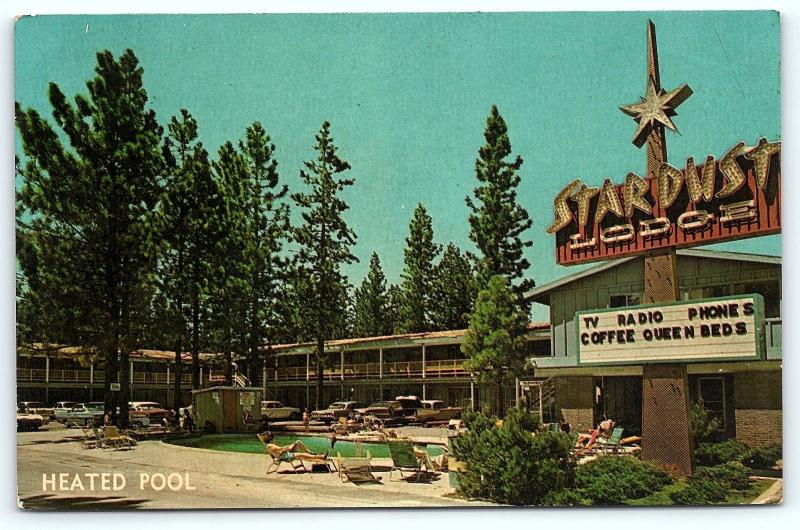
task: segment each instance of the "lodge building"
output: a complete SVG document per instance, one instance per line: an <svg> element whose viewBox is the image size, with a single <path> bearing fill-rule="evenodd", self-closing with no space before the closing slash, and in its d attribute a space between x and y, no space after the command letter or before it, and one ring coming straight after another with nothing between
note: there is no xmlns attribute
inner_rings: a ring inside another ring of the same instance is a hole
<svg viewBox="0 0 800 530"><path fill-rule="evenodd" d="M506 404L529 407L546 421L566 421L579 430L587 429L604 417L612 417L631 434L641 433L643 364L586 366L579 363L575 312L641 305L644 281L641 255L607 261L532 290L526 295L529 301L549 306L549 322L530 324L527 336L529 375L506 388ZM695 249L676 250L680 299L689 300L751 294L764 297L763 354L759 359L714 361L686 359L691 401L701 403L719 421L726 434L752 445L779 442L782 436L781 285L781 261L779 257ZM447 331L337 340L326 342L328 363L324 371L323 404L342 399L369 402L410 394L426 399L442 399L449 404L478 409L487 404L491 396L464 367L465 359L459 348L466 330ZM18 399L41 400L50 404L59 400L102 400L103 369L84 359L74 347L55 350L19 348L17 356ZM315 401L316 376L314 359L315 343L275 345L268 349L262 375L264 399L278 399L287 405L312 408ZM174 353L146 350L131 354L132 400L150 400L171 405L174 382ZM201 382L204 387L224 382L224 370L217 355L202 354ZM184 403L191 402L190 360L186 357L183 367Z"/></svg>

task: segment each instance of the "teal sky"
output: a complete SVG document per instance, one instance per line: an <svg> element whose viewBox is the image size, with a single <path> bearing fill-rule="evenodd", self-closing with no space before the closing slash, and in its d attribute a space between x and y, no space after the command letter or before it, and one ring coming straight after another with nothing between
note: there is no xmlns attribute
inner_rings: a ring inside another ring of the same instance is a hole
<svg viewBox="0 0 800 530"><path fill-rule="evenodd" d="M281 178L294 190L300 187L299 171L303 161L313 156L314 132L328 119L342 157L351 163L356 184L345 194L351 208L346 217L359 238L355 253L361 261L345 269L355 284L362 280L371 252L378 251L389 281L399 281L404 241L413 209L420 201L430 209L436 240L471 250L464 197L475 187L474 162L491 105L496 103L507 122L514 152L524 157L518 198L533 218L530 274L540 285L578 270L555 265L553 237L544 232L552 219L552 197L576 176L597 185L606 177L621 183L628 171L645 172L645 153L631 144L636 123L618 110L619 105L635 102L645 92L646 22L650 17L657 26L662 84L667 90L688 82L695 94L679 107L675 121L681 134L668 133L669 161L681 168L687 156L721 155L740 139L752 144L761 136L780 139L780 24L777 12L752 12L256 15L42 16L22 18L15 26L16 100L51 116L46 94L47 83L54 80L69 97L86 92L85 81L93 76L96 51L108 48L117 56L126 48L134 49L144 70L144 83L161 124L186 107L199 122L201 138L213 157L223 141L239 139L249 123L260 120L274 140ZM781 255L779 235L714 246L728 250Z"/></svg>

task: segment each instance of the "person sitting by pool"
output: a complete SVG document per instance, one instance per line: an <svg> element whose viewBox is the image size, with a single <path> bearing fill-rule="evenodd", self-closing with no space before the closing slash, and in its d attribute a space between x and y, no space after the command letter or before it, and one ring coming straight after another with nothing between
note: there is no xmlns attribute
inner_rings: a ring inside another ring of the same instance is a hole
<svg viewBox="0 0 800 530"><path fill-rule="evenodd" d="M300 441L298 440L291 444L283 446L273 443L273 434L268 431L259 435L259 437L265 445L268 452L273 456L277 458L285 457L288 458L312 460L326 459L329 453L327 450L323 455L313 453Z"/></svg>
<svg viewBox="0 0 800 530"><path fill-rule="evenodd" d="M580 433L576 442L575 447L591 447L599 438L608 439L612 434L615 423L612 419L606 418L598 424L596 428L590 430L586 433Z"/></svg>

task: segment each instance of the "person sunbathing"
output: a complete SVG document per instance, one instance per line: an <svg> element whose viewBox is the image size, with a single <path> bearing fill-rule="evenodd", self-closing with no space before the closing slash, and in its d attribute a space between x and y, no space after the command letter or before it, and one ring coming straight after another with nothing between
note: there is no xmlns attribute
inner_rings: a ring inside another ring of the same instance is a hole
<svg viewBox="0 0 800 530"><path fill-rule="evenodd" d="M273 443L273 435L269 432L260 435L269 453L278 458L283 457L285 454L287 458L291 458L303 460L323 460L327 459L329 453L327 451L323 454L316 454L311 452L302 442L298 440L291 444L283 446Z"/></svg>
<svg viewBox="0 0 800 530"><path fill-rule="evenodd" d="M580 433L574 447L590 447L599 439L608 439L612 434L615 423L612 419L606 418L598 424L596 428L590 430L586 433Z"/></svg>

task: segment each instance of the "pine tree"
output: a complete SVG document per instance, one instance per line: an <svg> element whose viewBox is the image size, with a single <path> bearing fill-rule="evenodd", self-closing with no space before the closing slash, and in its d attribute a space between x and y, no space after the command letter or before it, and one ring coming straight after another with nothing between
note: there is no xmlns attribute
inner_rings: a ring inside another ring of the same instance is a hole
<svg viewBox="0 0 800 530"><path fill-rule="evenodd" d="M127 425L130 388L128 364L130 351L138 346L149 305L146 297L154 266L152 215L160 197L160 179L164 165L160 147L163 130L157 123L154 111L147 108L148 97L142 83L143 72L133 51L127 50L116 60L108 50L97 53L96 76L86 83L89 96L77 95L72 105L54 82L49 84L49 98L60 134L33 109L24 110L16 104L16 120L27 160L20 169L22 184L18 197L27 240L37 249L34 253L45 267L38 267L39 299L46 297L55 309L69 315L76 344L100 352L105 362L105 407L120 425ZM120 392L112 392L109 385L119 377Z"/></svg>
<svg viewBox="0 0 800 530"><path fill-rule="evenodd" d="M342 315L347 309L347 283L340 270L341 265L358 261L349 249L355 244L356 235L348 226L342 214L350 207L338 196L343 190L354 183L353 179L340 177L340 175L351 168L350 164L338 157L337 150L330 132L330 123L325 121L316 136L316 144L313 148L319 153L315 159L304 163L306 168L300 174L309 191L292 194L292 198L302 210L303 224L294 230L294 239L299 246L297 272L299 285L310 291L303 303L312 305L314 318L313 334L317 344L315 355L316 369L316 388L315 405L321 409L325 360L324 342L342 330Z"/></svg>
<svg viewBox="0 0 800 530"><path fill-rule="evenodd" d="M387 329L390 334L400 334L399 321L399 315L400 307L402 304L402 290L397 284L390 284L387 290L387 314L386 318L387 322Z"/></svg>
<svg viewBox="0 0 800 530"><path fill-rule="evenodd" d="M465 364L465 370L476 373L480 382L492 385L494 392L492 414L499 416L503 414L503 384L506 379L523 374L525 367L525 339L527 316L519 306L518 299L503 276L496 275L491 278L486 288L479 293L470 323L460 349L468 358Z"/></svg>
<svg viewBox="0 0 800 530"><path fill-rule="evenodd" d="M373 253L370 260L368 273L355 293L355 311L353 325L354 335L360 337L381 336L391 333L390 323L387 319L387 313L389 306L389 301L386 289L386 281L377 252Z"/></svg>
<svg viewBox="0 0 800 530"><path fill-rule="evenodd" d="M409 235L406 239L406 247L404 251L404 267L401 276L402 280L401 287L403 293L399 311L399 329L400 333L422 332L427 331L431 328L430 315L430 291L433 278L433 264L440 250L440 246L433 242L432 221L424 205L418 204L414 212L409 228Z"/></svg>
<svg viewBox="0 0 800 530"><path fill-rule="evenodd" d="M525 307L524 294L535 285L533 280L524 277L530 264L523 255L524 248L532 246L532 241L523 239L523 232L533 225L527 212L517 201L517 188L521 179L517 173L524 162L519 155L511 161L506 160L512 153L506 125L496 106L492 106L484 134L486 142L479 150L479 154L475 164L476 176L480 184L473 190L474 199L467 197L466 202L471 212L469 216L470 232L469 236L481 254L475 258L479 289L484 288L492 276L501 275L507 278L520 303Z"/></svg>
<svg viewBox="0 0 800 530"><path fill-rule="evenodd" d="M260 347L263 340L270 344L278 324L278 312L277 301L281 295L281 288L284 282L287 260L281 255L289 230L289 205L281 201L288 193L287 186L279 184L277 161L273 158L275 146L260 123L256 122L246 129L246 140L238 142L244 171L242 175L246 216L245 257L248 273L249 315L247 375L252 384L258 384L262 363Z"/></svg>
<svg viewBox="0 0 800 530"><path fill-rule="evenodd" d="M454 244L449 243L443 253L440 261L434 269L434 276L431 283L430 312L433 329L440 330L462 329L467 328L475 299L475 282L469 260Z"/></svg>
<svg viewBox="0 0 800 530"><path fill-rule="evenodd" d="M169 336L173 337L165 347L175 351L174 385L175 409L181 408L182 354L188 344L192 358L192 388L199 389L199 351L201 314L207 309L208 283L214 241L221 237L222 229L217 222L216 212L219 198L218 188L213 178L207 152L198 138L198 123L187 110L182 109L180 118L173 116L168 125L168 135L165 139L163 151L167 167L165 188L163 192L157 227L160 252L157 274L159 288L165 307L156 306L153 312L164 311L160 318L153 321L151 327L163 327L162 340Z"/></svg>
<svg viewBox="0 0 800 530"><path fill-rule="evenodd" d="M246 336L250 301L248 294L249 269L245 251L248 223L245 184L246 162L230 141L219 148L217 160L212 163L220 191L220 201L217 219L223 229L222 237L215 241L210 292L212 307L211 325L217 352L221 351L224 357L226 384L231 385L233 380L233 357L234 351L242 356L246 347Z"/></svg>

